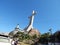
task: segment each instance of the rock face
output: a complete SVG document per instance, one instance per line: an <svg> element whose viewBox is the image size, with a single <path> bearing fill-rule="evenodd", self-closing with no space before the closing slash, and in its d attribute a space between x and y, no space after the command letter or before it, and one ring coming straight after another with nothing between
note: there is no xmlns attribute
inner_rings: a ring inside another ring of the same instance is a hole
<svg viewBox="0 0 60 45"><path fill-rule="evenodd" d="M9 33L9 36L13 37L17 32L24 32L20 29L19 24L17 24L17 25L14 29L14 30Z"/></svg>
<svg viewBox="0 0 60 45"><path fill-rule="evenodd" d="M36 29L31 29L28 34L31 36L37 35L35 36L39 37L40 36L40 32Z"/></svg>
<svg viewBox="0 0 60 45"><path fill-rule="evenodd" d="M18 29L14 28L16 29L12 31L8 34L10 35L14 35L21 29Z"/></svg>

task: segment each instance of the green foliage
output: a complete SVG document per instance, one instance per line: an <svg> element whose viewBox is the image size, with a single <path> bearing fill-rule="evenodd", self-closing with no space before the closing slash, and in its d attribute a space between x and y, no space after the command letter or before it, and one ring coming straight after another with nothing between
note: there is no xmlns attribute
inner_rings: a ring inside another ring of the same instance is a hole
<svg viewBox="0 0 60 45"><path fill-rule="evenodd" d="M42 37L49 37L50 36L49 33L45 33L40 36Z"/></svg>
<svg viewBox="0 0 60 45"><path fill-rule="evenodd" d="M22 32L17 32L17 34L16 34L12 37L17 38L21 41L26 40L24 39L28 39L28 41L31 37L31 36Z"/></svg>
<svg viewBox="0 0 60 45"><path fill-rule="evenodd" d="M39 42L42 43L54 42L60 42L60 31L56 31L53 35L48 34L50 33L45 33L41 35Z"/></svg>
<svg viewBox="0 0 60 45"><path fill-rule="evenodd" d="M34 36L31 37L34 39L38 38L37 37L36 33Z"/></svg>
<svg viewBox="0 0 60 45"><path fill-rule="evenodd" d="M49 37L50 37L49 33L45 33L43 34L42 34L39 41L42 43L47 43L49 41Z"/></svg>
<svg viewBox="0 0 60 45"><path fill-rule="evenodd" d="M57 42L60 42L60 31L56 31L53 35L55 37L52 37L56 39L53 39Z"/></svg>

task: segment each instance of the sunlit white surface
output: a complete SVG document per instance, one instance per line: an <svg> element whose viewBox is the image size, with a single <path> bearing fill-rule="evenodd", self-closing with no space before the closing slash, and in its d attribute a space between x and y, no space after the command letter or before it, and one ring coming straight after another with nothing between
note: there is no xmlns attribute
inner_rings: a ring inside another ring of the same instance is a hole
<svg viewBox="0 0 60 45"><path fill-rule="evenodd" d="M0 45L12 45L10 43L0 42Z"/></svg>
<svg viewBox="0 0 60 45"><path fill-rule="evenodd" d="M11 45L10 40L9 38L0 36L0 45Z"/></svg>

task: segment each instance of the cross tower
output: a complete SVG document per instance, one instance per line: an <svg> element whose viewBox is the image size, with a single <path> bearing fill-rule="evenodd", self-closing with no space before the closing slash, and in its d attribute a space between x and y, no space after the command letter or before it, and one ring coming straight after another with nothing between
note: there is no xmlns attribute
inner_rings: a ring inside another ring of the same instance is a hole
<svg viewBox="0 0 60 45"><path fill-rule="evenodd" d="M34 17L36 13L33 9L32 15L29 17L30 21L28 26L26 26L28 27L24 29L28 32L33 28L33 25Z"/></svg>

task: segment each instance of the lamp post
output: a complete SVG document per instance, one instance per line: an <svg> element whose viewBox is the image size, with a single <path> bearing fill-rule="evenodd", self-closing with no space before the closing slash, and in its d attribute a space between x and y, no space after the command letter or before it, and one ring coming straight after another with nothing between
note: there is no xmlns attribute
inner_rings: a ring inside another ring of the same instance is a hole
<svg viewBox="0 0 60 45"><path fill-rule="evenodd" d="M52 28L50 28L49 30L50 32L51 37L52 35ZM52 41L51 41L51 45L52 45ZM51 38L49 39L51 40Z"/></svg>
<svg viewBox="0 0 60 45"><path fill-rule="evenodd" d="M52 28L49 29L51 36L52 34Z"/></svg>

